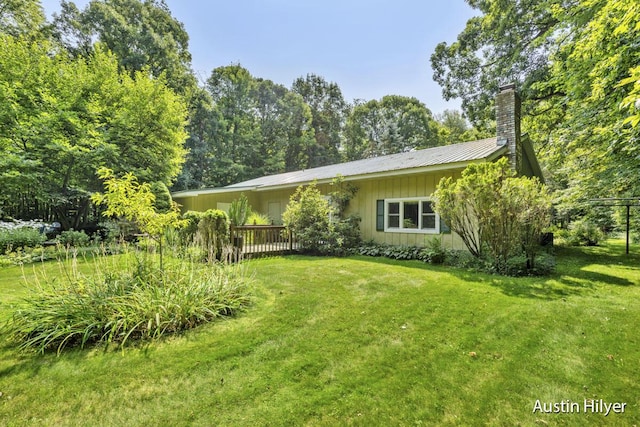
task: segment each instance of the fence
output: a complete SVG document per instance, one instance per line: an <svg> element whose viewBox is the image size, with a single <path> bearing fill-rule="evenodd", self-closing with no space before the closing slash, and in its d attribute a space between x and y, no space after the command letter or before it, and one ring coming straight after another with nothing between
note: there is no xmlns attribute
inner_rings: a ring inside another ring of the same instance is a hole
<svg viewBox="0 0 640 427"><path fill-rule="evenodd" d="M287 227L271 225L267 226L257 225L248 225L246 226L231 226L230 232L231 242L233 246L239 249L243 255L253 256L258 255L291 252L298 248L295 241L295 237Z"/></svg>

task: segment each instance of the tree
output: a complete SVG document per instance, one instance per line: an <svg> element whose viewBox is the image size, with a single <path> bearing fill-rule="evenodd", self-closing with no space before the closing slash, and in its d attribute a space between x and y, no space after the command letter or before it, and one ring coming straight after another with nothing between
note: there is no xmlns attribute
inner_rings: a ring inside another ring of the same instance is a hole
<svg viewBox="0 0 640 427"><path fill-rule="evenodd" d="M439 138L437 130L437 125L427 107L415 98L390 95L383 97L381 101L374 100L355 106L350 113L345 126L345 151L347 159L353 160L395 153L439 145Z"/></svg>
<svg viewBox="0 0 640 427"><path fill-rule="evenodd" d="M255 82L253 76L243 67L238 64L215 68L207 81L207 88L212 98L215 107L220 113L222 119L214 140L213 158L214 162L213 181L217 185L226 185L254 177L250 168L250 161L257 153L254 144L259 138L260 130L257 125L254 110L255 104L252 93Z"/></svg>
<svg viewBox="0 0 640 427"><path fill-rule="evenodd" d="M165 212L158 212L155 207L156 198L149 183L140 183L132 173L126 173L120 178L116 177L111 169L101 167L98 171L98 177L104 181L105 193L94 193L91 198L94 203L107 206L102 215L109 217L117 217L136 222L142 231L147 234L159 244L160 270L163 271L163 248L164 234L168 228L179 228L187 223L179 219L179 210L176 203L172 201L169 209Z"/></svg>
<svg viewBox="0 0 640 427"><path fill-rule="evenodd" d="M182 100L166 87L161 79L153 79L141 72L132 77L119 72L115 57L99 48L87 59L70 59L65 54L51 55L52 47L45 42L31 43L8 36L0 36L0 123L0 146L2 150L0 182L5 190L2 195L11 206L12 200L28 199L22 210L14 205L13 211L42 212L41 203L55 210L55 215L65 228L78 228L86 218L89 205L89 194L102 188L94 172L102 165L107 165L118 173L132 172L147 182L161 181L169 185L180 170L184 155L186 109ZM70 209L76 212L72 218L67 215Z"/></svg>
<svg viewBox="0 0 640 427"><path fill-rule="evenodd" d="M475 127L471 127L460 111L456 110L445 110L444 112L435 116L435 119L439 126L438 133L441 143L450 144L461 142L477 140L490 137L495 135L495 129L487 130L481 130Z"/></svg>
<svg viewBox="0 0 640 427"><path fill-rule="evenodd" d="M341 160L339 151L342 144L342 130L346 117L348 107L337 84L328 82L322 77L309 73L305 78L301 77L293 81L292 91L300 95L311 110L312 118L312 126L314 130L315 143L308 148L308 168L337 163Z"/></svg>
<svg viewBox="0 0 640 427"><path fill-rule="evenodd" d="M205 149L210 163L208 175L203 181L208 185L225 185L261 176L307 167L308 147L312 144L313 132L311 125L311 111L300 96L269 80L254 78L245 68L238 64L215 68L207 82L207 89L212 102L211 111L217 114L215 127L205 137L210 141Z"/></svg>
<svg viewBox="0 0 640 427"><path fill-rule="evenodd" d="M523 100L523 131L540 144L538 150L548 170L553 171L551 184L560 191L559 197L566 209L582 200L596 197L640 194L640 185L635 177L639 168L640 130L633 123L635 103L632 83L638 80L634 70L640 60L640 4L621 0L589 0L577 2L558 0L491 0L487 1L469 0L469 4L483 14L469 20L465 29L451 46L441 42L431 57L435 80L441 85L446 99L461 98L465 114L476 125L486 124L491 120L493 95L501 82L517 81Z"/></svg>
<svg viewBox="0 0 640 427"><path fill-rule="evenodd" d="M39 0L0 0L0 33L15 36L28 36L32 37L36 35L41 31L45 21L45 15Z"/></svg>
<svg viewBox="0 0 640 427"><path fill-rule="evenodd" d="M472 255L482 258L486 250L491 257L498 272L504 271L508 258L523 252L527 256L529 268L533 268L541 234L550 222L551 199L543 185L536 178L516 177L505 157L494 163L489 162L469 165L462 173L461 179L454 180L450 177L441 179L434 194L435 202L434 209L461 238Z"/></svg>
<svg viewBox="0 0 640 427"><path fill-rule="evenodd" d="M86 57L92 50L92 45L95 40L100 42L116 55L120 66L132 75L145 69L155 77L165 76L167 84L178 93L185 94L194 89L196 82L191 70L191 55L188 48L189 37L182 23L174 19L164 0L92 0L84 10L79 10L72 1L61 0L62 13L54 15L54 36L70 53Z"/></svg>

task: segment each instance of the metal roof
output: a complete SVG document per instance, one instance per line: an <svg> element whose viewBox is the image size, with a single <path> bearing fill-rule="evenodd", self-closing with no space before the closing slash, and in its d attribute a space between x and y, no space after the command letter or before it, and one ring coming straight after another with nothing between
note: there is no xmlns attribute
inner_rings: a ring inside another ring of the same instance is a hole
<svg viewBox="0 0 640 427"><path fill-rule="evenodd" d="M486 139L430 148L331 165L261 177L230 185L224 188L252 187L256 189L279 186L287 186L316 181L330 180L341 174L345 178L354 177L363 177L367 175L405 171L409 173L411 169L431 167L459 163L465 163L488 159L502 151L506 151L506 147L497 144L497 139L494 137Z"/></svg>
<svg viewBox="0 0 640 427"><path fill-rule="evenodd" d="M278 187L290 187L311 182L315 180L319 182L329 182L338 175L342 175L346 180L364 179L368 177L413 173L421 170L438 169L446 169L456 167L463 167L470 162L494 159L508 150L507 146L497 144L497 137L486 139L424 149L337 164L261 177L219 188L180 191L171 194L175 198L184 198L207 194L214 194L245 190L250 191L258 191Z"/></svg>

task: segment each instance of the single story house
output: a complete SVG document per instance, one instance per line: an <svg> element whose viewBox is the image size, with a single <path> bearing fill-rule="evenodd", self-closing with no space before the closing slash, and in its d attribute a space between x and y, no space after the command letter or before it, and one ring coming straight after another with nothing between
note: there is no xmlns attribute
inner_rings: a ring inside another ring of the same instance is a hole
<svg viewBox="0 0 640 427"><path fill-rule="evenodd" d="M358 191L350 203L347 213L357 213L361 219L362 239L395 245L410 245L423 246L429 237L440 235L445 246L462 249L464 245L459 237L450 231L431 207L431 196L441 178L450 176L459 177L463 169L471 163L495 161L504 156L509 157L512 166L520 174L542 178L542 173L529 140L520 133L520 101L513 84L502 87L496 99L497 135L491 138L412 151L256 178L224 187L177 192L172 195L175 201L181 205L183 210L203 211L211 208L227 210L231 202L244 192L254 210L266 214L277 224L281 224L281 218L291 196L298 186L317 182L318 189L325 194L330 193L330 182L339 175L356 186Z"/></svg>

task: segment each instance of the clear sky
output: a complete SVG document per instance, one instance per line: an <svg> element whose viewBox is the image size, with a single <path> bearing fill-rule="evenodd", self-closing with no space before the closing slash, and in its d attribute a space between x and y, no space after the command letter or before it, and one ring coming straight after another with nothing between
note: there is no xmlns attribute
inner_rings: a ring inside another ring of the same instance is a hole
<svg viewBox="0 0 640 427"><path fill-rule="evenodd" d="M463 0L325 0L321 1L289 0L165 0L174 17L183 23L190 37L190 50L192 54L192 67L201 80L205 80L214 68L238 62L254 75L289 87L296 78L311 73L319 75L339 85L347 101L379 99L383 96L392 94L416 97L436 114L446 109L459 109L459 100L447 102L442 99L440 87L433 81L429 57L440 41L453 42L474 12ZM48 16L59 11L59 0L40 0ZM82 9L89 0L76 0L76 5Z"/></svg>

